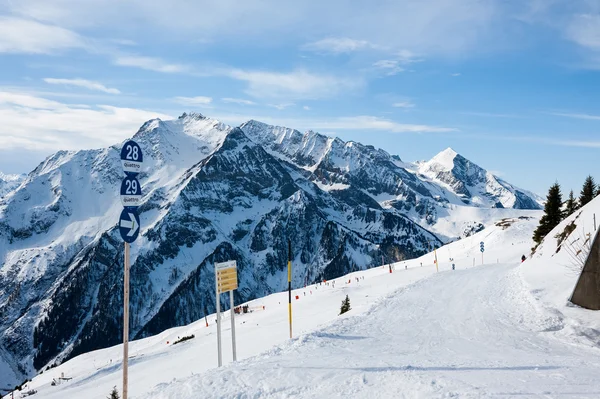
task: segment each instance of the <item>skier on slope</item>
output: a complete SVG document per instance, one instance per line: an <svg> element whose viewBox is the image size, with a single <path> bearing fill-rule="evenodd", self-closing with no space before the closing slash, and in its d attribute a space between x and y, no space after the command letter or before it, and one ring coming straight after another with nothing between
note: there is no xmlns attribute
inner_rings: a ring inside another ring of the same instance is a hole
<svg viewBox="0 0 600 399"><path fill-rule="evenodd" d="M526 260L526 256L524 255L522 255L521 261L524 262Z"/></svg>

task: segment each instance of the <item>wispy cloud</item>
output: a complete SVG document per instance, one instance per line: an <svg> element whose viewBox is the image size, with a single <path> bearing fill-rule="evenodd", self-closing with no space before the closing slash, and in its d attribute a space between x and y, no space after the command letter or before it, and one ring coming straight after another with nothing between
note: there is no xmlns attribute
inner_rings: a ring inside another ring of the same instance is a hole
<svg viewBox="0 0 600 399"><path fill-rule="evenodd" d="M188 97L178 96L171 99L175 102L182 105L189 106L207 105L212 103L213 99L210 97L202 96Z"/></svg>
<svg viewBox="0 0 600 399"><path fill-rule="evenodd" d="M232 103L242 105L256 105L256 103L252 101L244 99L232 98L222 98L221 101L225 103Z"/></svg>
<svg viewBox="0 0 600 399"><path fill-rule="evenodd" d="M351 117L342 117L330 120L319 121L315 121L316 128L322 129L359 130L375 130L386 131L394 133L433 133L454 132L458 130L454 128L415 124L409 124L399 123L392 120L382 118L373 116L353 116Z"/></svg>
<svg viewBox="0 0 600 399"><path fill-rule="evenodd" d="M520 116L519 115L511 114L498 113L484 112L461 112L461 114L465 115L481 117L498 118L520 118Z"/></svg>
<svg viewBox="0 0 600 399"><path fill-rule="evenodd" d="M403 101L401 102L397 102L392 104L393 107L400 108L414 108L415 106L415 104L409 101Z"/></svg>
<svg viewBox="0 0 600 399"><path fill-rule="evenodd" d="M579 45L586 48L598 51L600 51L600 15L596 14L582 14L574 16L571 20L571 22L567 28L567 36L573 41Z"/></svg>
<svg viewBox="0 0 600 399"><path fill-rule="evenodd" d="M142 32L151 42L155 38L200 38L208 40L254 40L263 43L288 43L306 40L307 32L314 32L329 41L330 47L339 51L366 46L363 42L382 44L392 48L412 48L429 55L434 52L451 54L468 52L476 43L483 43L487 47L495 44L494 38L484 34L501 25L497 23L503 16L503 2L495 1L454 0L402 1L389 1L373 6L372 2L353 2L351 6L345 0L308 0L286 3L271 0L242 2L233 0L191 2L187 0L171 0L168 8L159 2L147 1L128 2L125 8L120 0L104 0L101 6L90 6L89 1L73 0L50 1L44 0L3 1L7 4L5 13L10 12L36 20L76 29L94 27L97 31L126 30ZM199 15L218 15L218 18L198 18Z"/></svg>
<svg viewBox="0 0 600 399"><path fill-rule="evenodd" d="M350 91L363 86L365 82L360 78L346 78L333 75L313 73L302 69L295 70L290 72L257 71L238 69L232 69L220 72L234 79L246 82L248 86L245 92L253 97L262 98L313 99L332 97L342 92Z"/></svg>
<svg viewBox="0 0 600 399"><path fill-rule="evenodd" d="M301 107L304 108L302 109L307 111L311 109L310 107L305 105L306 106Z"/></svg>
<svg viewBox="0 0 600 399"><path fill-rule="evenodd" d="M452 73L451 76L456 77L461 76L461 73Z"/></svg>
<svg viewBox="0 0 600 399"><path fill-rule="evenodd" d="M333 54L348 53L368 49L376 49L380 47L365 40L358 40L347 38L336 38L330 37L314 42L306 44L301 48L304 50L322 53L331 53Z"/></svg>
<svg viewBox="0 0 600 399"><path fill-rule="evenodd" d="M12 17L6 17L0 16L0 53L52 54L69 49L86 47L83 38L74 32L61 27L45 24L35 21Z"/></svg>
<svg viewBox="0 0 600 399"><path fill-rule="evenodd" d="M159 58L133 55L122 55L116 57L113 61L115 65L131 67L137 67L142 69L165 73L182 73L191 72L192 68L186 65L167 62Z"/></svg>
<svg viewBox="0 0 600 399"><path fill-rule="evenodd" d="M43 78L43 79L47 84L62 85L81 87L91 90L99 91L111 94L119 94L121 93L118 89L114 88L109 88L98 82L82 79L80 78L72 79Z"/></svg>
<svg viewBox="0 0 600 399"><path fill-rule="evenodd" d="M372 64L375 69L386 71L385 72L387 76L392 76L404 71L405 69L401 67L399 61L395 60L380 60Z"/></svg>
<svg viewBox="0 0 600 399"><path fill-rule="evenodd" d="M558 116L570 118L580 119L587 120L599 120L600 122L600 115L593 115L582 113L565 113L555 112L551 112L547 114Z"/></svg>
<svg viewBox="0 0 600 399"><path fill-rule="evenodd" d="M269 104L269 106L275 108L279 110L282 110L295 105L294 103L283 103L279 104Z"/></svg>
<svg viewBox="0 0 600 399"><path fill-rule="evenodd" d="M23 93L15 92L0 91L0 118L3 122L3 127L0 133L0 147L7 149L21 149L29 151L45 151L49 152L66 149L70 150L108 146L131 136L142 123L153 118L172 119L172 117L162 113L133 108L117 107L106 105L83 106L75 104L69 104Z"/></svg>
<svg viewBox="0 0 600 399"><path fill-rule="evenodd" d="M373 64L373 68L380 70L385 71L386 75L390 76L395 75L406 70L406 66L414 63L423 61L423 59L419 57L414 53L410 51L406 50L402 50L391 55L394 55L388 59L379 60Z"/></svg>

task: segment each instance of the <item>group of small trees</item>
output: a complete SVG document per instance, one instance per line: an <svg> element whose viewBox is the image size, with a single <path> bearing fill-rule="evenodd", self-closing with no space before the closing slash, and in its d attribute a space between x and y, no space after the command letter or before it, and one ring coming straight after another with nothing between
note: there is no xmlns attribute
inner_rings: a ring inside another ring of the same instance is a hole
<svg viewBox="0 0 600 399"><path fill-rule="evenodd" d="M540 224L534 232L533 240L538 244L543 240L545 236L557 226L560 222L591 201L600 194L600 186L597 187L592 176L588 176L585 181L582 189L579 198L575 198L572 190L570 191L568 199L563 204L561 189L558 182L552 185L549 190L544 208L544 214L540 220Z"/></svg>

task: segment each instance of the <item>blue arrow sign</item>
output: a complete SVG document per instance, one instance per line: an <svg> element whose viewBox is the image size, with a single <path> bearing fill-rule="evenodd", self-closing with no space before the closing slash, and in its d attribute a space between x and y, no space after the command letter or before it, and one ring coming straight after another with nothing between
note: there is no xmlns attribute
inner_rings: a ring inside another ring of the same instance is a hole
<svg viewBox="0 0 600 399"><path fill-rule="evenodd" d="M121 157L122 165L123 169L126 174L137 175L141 170L143 163L143 156L141 147L133 140L128 140L123 146L121 152Z"/></svg>
<svg viewBox="0 0 600 399"><path fill-rule="evenodd" d="M141 185L136 177L128 175L123 180L121 186L120 192L122 205L126 208L138 207L141 201L142 195Z"/></svg>
<svg viewBox="0 0 600 399"><path fill-rule="evenodd" d="M137 238L139 234L140 226L140 221L136 208L127 208L122 211L119 220L119 229L121 236L125 242L129 243L133 243Z"/></svg>
<svg viewBox="0 0 600 399"><path fill-rule="evenodd" d="M484 251L484 249L482 246L480 250L483 254Z"/></svg>

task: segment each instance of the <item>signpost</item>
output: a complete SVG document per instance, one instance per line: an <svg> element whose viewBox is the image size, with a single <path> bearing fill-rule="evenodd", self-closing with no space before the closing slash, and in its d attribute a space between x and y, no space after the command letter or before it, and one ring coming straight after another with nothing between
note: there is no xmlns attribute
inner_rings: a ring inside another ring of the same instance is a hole
<svg viewBox="0 0 600 399"><path fill-rule="evenodd" d="M291 289L292 273L292 259L291 244L291 240L288 239L288 308L289 320L290 340L292 337L292 293Z"/></svg>
<svg viewBox="0 0 600 399"><path fill-rule="evenodd" d="M124 293L123 298L124 302L123 325L123 399L128 399L128 349L129 327L129 280L130 258L130 244L134 242L139 235L140 229L140 220L137 209L141 202L142 193L141 186L136 176L141 170L143 163L143 156L141 148L136 142L129 140L123 146L121 152L121 158L123 170L126 175L121 184L120 192L122 204L124 208L120 215L118 224L120 234L124 242Z"/></svg>
<svg viewBox="0 0 600 399"><path fill-rule="evenodd" d="M220 294L227 292L230 292L230 306L231 320L232 342L233 361L237 361L235 334L234 303L233 290L238 289L237 268L236 261L227 261L229 262L215 263L216 303L217 321L217 335L218 357L218 366L222 367L221 325Z"/></svg>
<svg viewBox="0 0 600 399"><path fill-rule="evenodd" d="M485 251L484 244L483 240L481 243L480 241L480 250L482 257L482 266L484 262L484 256L483 256Z"/></svg>

